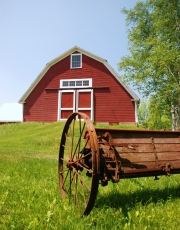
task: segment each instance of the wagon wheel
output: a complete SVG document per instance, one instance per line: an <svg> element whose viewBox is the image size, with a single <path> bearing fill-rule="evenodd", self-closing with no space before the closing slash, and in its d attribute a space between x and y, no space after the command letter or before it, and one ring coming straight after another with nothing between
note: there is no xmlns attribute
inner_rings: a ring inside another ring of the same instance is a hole
<svg viewBox="0 0 180 230"><path fill-rule="evenodd" d="M94 205L98 189L99 180L98 176L99 166L99 152L96 133L93 125L89 118L86 114L82 113L74 112L68 119L65 125L62 135L60 144L59 155L59 165L58 170L60 191L63 198L67 197L70 205L74 205L75 209L79 212L80 216L88 215L92 209Z"/></svg>

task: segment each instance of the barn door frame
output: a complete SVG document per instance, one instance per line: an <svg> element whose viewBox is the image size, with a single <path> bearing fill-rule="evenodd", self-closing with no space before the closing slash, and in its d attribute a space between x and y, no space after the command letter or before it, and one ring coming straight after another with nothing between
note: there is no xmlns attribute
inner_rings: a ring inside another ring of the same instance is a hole
<svg viewBox="0 0 180 230"><path fill-rule="evenodd" d="M58 99L59 97L58 104L58 120L67 120L66 118L62 118L62 111L70 111L75 112L75 94L76 94L75 90L60 90L59 92ZM69 107L65 108L67 107L62 108L62 94L66 94L64 93L72 93L73 95L73 106L71 107Z"/></svg>
<svg viewBox="0 0 180 230"><path fill-rule="evenodd" d="M91 120L94 120L94 111L93 94L93 89L75 89L71 90L61 90L59 91L58 100L58 120L67 120L67 118L62 118L62 111L82 112L90 111L90 112L89 116ZM62 108L62 95L66 93L72 93L73 95L73 105L74 106L65 108L67 107ZM88 92L90 93L90 107L80 107L79 105L80 99L80 95L81 93L85 93ZM78 121L78 118L77 119Z"/></svg>

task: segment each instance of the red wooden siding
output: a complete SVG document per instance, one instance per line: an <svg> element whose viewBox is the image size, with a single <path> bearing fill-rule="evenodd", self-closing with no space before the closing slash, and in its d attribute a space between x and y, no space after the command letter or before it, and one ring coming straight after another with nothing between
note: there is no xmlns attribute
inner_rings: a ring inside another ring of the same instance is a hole
<svg viewBox="0 0 180 230"><path fill-rule="evenodd" d="M97 87L104 86L109 87L109 89L94 89L94 120L97 122L108 122L112 123L121 122L135 122L135 113L134 102L131 101L132 98L129 94L114 77L105 66L101 63L87 56L82 55L82 68L74 69L70 69L70 55L51 67L47 72L28 97L27 96L26 102L24 105L24 121L41 121L48 122L57 121L58 117L58 90L44 90L47 88L60 88L60 79L77 79L92 78L92 83L93 87ZM80 95L80 106L85 107L89 106L90 98L83 98L87 93L83 93L82 98ZM73 101L62 101L64 107L69 106ZM62 115L66 117L67 113Z"/></svg>

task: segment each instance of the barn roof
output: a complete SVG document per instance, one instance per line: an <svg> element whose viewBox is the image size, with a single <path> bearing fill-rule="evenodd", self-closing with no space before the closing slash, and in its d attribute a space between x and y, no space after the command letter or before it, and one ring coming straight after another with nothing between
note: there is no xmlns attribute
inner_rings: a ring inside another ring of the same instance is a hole
<svg viewBox="0 0 180 230"><path fill-rule="evenodd" d="M25 103L25 101L26 99L36 86L46 73L50 68L52 66L76 51L85 55L91 58L100 62L106 66L106 67L112 74L120 83L127 91L132 97L134 101L139 101L139 98L128 85L124 82L123 81L115 70L108 64L107 60L103 59L102 58L91 53L79 47L75 46L74 47L70 49L61 55L54 59L48 63L46 65L42 71L41 72L28 89L20 99L19 102L21 104Z"/></svg>

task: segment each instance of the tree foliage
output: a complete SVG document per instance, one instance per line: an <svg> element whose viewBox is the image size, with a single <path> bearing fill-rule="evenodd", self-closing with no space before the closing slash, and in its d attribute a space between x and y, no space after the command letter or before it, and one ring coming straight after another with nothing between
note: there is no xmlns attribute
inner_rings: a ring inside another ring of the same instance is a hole
<svg viewBox="0 0 180 230"><path fill-rule="evenodd" d="M138 2L134 8L129 10L123 8L122 12L126 15L126 20L127 24L130 55L123 57L119 65L119 69L125 71L124 78L127 82L131 82L143 96L150 96L154 95L157 101L160 101L159 106L169 107L170 111L173 104L175 116L179 118L180 108L179 104L180 96L180 19L180 0L148 0L144 2Z"/></svg>
<svg viewBox="0 0 180 230"><path fill-rule="evenodd" d="M138 110L139 123L143 127L147 129L154 130L171 130L171 117L170 108L167 108L168 104L164 108L163 102L161 105L161 100L159 100L157 101L156 97L153 96L148 99L142 99Z"/></svg>

